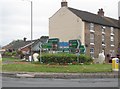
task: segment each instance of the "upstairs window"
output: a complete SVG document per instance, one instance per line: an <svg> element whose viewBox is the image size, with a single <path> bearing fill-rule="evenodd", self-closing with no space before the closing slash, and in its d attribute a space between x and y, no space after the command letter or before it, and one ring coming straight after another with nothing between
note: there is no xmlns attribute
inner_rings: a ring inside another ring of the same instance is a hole
<svg viewBox="0 0 120 89"><path fill-rule="evenodd" d="M105 34L105 31L106 27L105 26L101 26L102 34Z"/></svg>
<svg viewBox="0 0 120 89"><path fill-rule="evenodd" d="M94 24L92 23L90 23L90 29L89 27L90 32L94 32Z"/></svg>
<svg viewBox="0 0 120 89"><path fill-rule="evenodd" d="M111 36L111 40L113 43L114 39L114 36Z"/></svg>
<svg viewBox="0 0 120 89"><path fill-rule="evenodd" d="M103 33L102 38L102 46L105 46L105 35Z"/></svg>
<svg viewBox="0 0 120 89"><path fill-rule="evenodd" d="M90 45L91 43L94 44L94 34L92 32L90 35Z"/></svg>
<svg viewBox="0 0 120 89"><path fill-rule="evenodd" d="M109 28L111 29L111 35L114 35L114 28L113 27Z"/></svg>
<svg viewBox="0 0 120 89"><path fill-rule="evenodd" d="M105 35L102 35L102 41L105 42Z"/></svg>
<svg viewBox="0 0 120 89"><path fill-rule="evenodd" d="M110 42L112 47L114 46L114 36L111 36L110 38Z"/></svg>

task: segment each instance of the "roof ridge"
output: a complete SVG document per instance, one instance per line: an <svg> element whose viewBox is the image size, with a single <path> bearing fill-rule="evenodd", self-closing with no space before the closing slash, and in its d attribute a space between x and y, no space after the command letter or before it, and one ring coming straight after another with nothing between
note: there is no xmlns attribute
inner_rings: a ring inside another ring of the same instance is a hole
<svg viewBox="0 0 120 89"><path fill-rule="evenodd" d="M87 11L76 9L71 7L67 7L69 8L80 11L91 14L101 17L101 16L98 15L94 13ZM103 16L103 18L106 17L104 18L109 18L115 20L119 21L117 20L119 19L112 18L107 16Z"/></svg>
<svg viewBox="0 0 120 89"><path fill-rule="evenodd" d="M80 11L91 14L96 15L97 15L97 14L90 12L82 10L77 9L69 7L67 8L69 8Z"/></svg>
<svg viewBox="0 0 120 89"><path fill-rule="evenodd" d="M69 7L68 8L68 9L80 18L84 21L98 24L112 27L119 28L120 28L117 23L118 20L117 20L113 18L103 16L105 17L103 17L93 13L86 11L76 9Z"/></svg>

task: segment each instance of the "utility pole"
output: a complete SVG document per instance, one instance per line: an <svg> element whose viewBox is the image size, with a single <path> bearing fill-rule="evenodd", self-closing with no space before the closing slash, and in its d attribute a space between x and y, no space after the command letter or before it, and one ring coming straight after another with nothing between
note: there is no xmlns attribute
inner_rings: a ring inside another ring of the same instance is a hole
<svg viewBox="0 0 120 89"><path fill-rule="evenodd" d="M31 28L31 43L30 52L31 58L30 56L30 61L32 61L32 44L33 40L32 42L33 38L33 5L32 1L28 0L24 0L22 1L26 1L30 2L31 9L30 7L31 15L31 26L30 24Z"/></svg>
<svg viewBox="0 0 120 89"><path fill-rule="evenodd" d="M31 5L31 62L32 60L32 46L33 34L33 11L32 7L33 9L33 5L32 1L30 1Z"/></svg>
<svg viewBox="0 0 120 89"><path fill-rule="evenodd" d="M40 63L42 63L42 57L41 59L42 55L41 51L42 49L42 45L41 47L42 43L41 42L39 48L40 46Z"/></svg>

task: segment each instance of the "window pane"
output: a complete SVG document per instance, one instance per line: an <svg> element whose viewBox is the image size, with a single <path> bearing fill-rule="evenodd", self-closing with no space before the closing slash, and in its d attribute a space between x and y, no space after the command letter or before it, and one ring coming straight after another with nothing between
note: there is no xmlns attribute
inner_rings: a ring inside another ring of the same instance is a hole
<svg viewBox="0 0 120 89"><path fill-rule="evenodd" d="M94 30L94 24L92 23L90 23L90 30Z"/></svg>
<svg viewBox="0 0 120 89"><path fill-rule="evenodd" d="M90 56L93 57L94 57L94 48L92 48L94 47L90 48Z"/></svg>
<svg viewBox="0 0 120 89"><path fill-rule="evenodd" d="M115 28L111 27L111 33L114 33L114 29Z"/></svg>
<svg viewBox="0 0 120 89"><path fill-rule="evenodd" d="M94 34L90 34L90 39L94 39Z"/></svg>
<svg viewBox="0 0 120 89"><path fill-rule="evenodd" d="M111 37L111 41L114 41L114 37L112 35Z"/></svg>
<svg viewBox="0 0 120 89"><path fill-rule="evenodd" d="M94 34L91 33L90 36L90 43L94 43Z"/></svg>
<svg viewBox="0 0 120 89"><path fill-rule="evenodd" d="M105 29L102 28L102 32L105 32Z"/></svg>
<svg viewBox="0 0 120 89"><path fill-rule="evenodd" d="M90 52L94 53L94 48L92 48L91 47Z"/></svg>
<svg viewBox="0 0 120 89"><path fill-rule="evenodd" d="M105 35L102 35L102 41L105 41Z"/></svg>

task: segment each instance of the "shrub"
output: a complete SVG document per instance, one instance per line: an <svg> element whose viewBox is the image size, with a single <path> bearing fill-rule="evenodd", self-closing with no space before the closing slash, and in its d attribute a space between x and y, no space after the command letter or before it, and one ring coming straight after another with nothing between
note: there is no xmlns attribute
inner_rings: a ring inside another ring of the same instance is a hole
<svg viewBox="0 0 120 89"><path fill-rule="evenodd" d="M42 62L45 63L57 63L61 64L70 63L74 63L78 62L77 57L77 55L73 54L61 53L57 53L59 54L42 54L42 55L41 59L42 57ZM82 63L88 63L92 62L92 58L85 55L79 55L79 62ZM41 58L39 57L38 57L39 59Z"/></svg>
<svg viewBox="0 0 120 89"><path fill-rule="evenodd" d="M12 56L12 52L5 52L5 56Z"/></svg>
<svg viewBox="0 0 120 89"><path fill-rule="evenodd" d="M14 50L12 53L12 56L16 56L17 54L16 50L15 52Z"/></svg>
<svg viewBox="0 0 120 89"><path fill-rule="evenodd" d="M15 51L11 52L5 52L4 55L7 56L16 56L17 54L17 52Z"/></svg>
<svg viewBox="0 0 120 89"><path fill-rule="evenodd" d="M79 56L79 62L82 63L89 63L93 61L94 60L90 57L86 55L82 54L80 55Z"/></svg>

